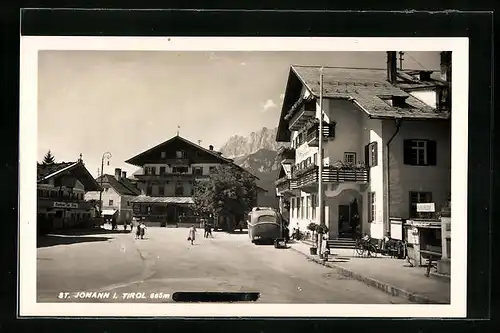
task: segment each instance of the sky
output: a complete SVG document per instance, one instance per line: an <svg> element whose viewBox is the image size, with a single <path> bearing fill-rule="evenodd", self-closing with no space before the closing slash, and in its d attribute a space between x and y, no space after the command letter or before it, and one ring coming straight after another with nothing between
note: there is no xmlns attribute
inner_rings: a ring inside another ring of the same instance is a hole
<svg viewBox="0 0 500 333"><path fill-rule="evenodd" d="M40 51L38 73L38 162L50 149L58 162L67 161L76 161L81 153L88 170L97 178L103 153L111 152L109 167L105 162L104 173L113 174L115 168L120 168L130 175L138 168L124 162L130 158L175 136L178 130L181 136L196 143L200 140L203 147L211 145L217 150L233 135L245 136L264 127L273 128L277 126L290 65L311 65L368 68L386 68L386 52L272 52L130 51ZM405 52L403 69L439 69L439 52Z"/></svg>

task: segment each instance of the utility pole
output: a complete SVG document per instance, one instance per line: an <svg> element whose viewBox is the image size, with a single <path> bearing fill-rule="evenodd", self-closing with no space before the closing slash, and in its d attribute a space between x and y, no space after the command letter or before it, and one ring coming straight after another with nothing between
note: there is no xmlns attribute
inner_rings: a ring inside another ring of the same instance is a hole
<svg viewBox="0 0 500 333"><path fill-rule="evenodd" d="M198 145L201 146L201 144L202 140L198 140Z"/></svg>
<svg viewBox="0 0 500 333"><path fill-rule="evenodd" d="M319 107L320 109L319 122L318 155L319 160L318 163L318 190L319 212L318 217L320 226L324 226L324 212L323 189L323 133L323 67L321 67L320 72L320 94ZM318 253L321 254L322 246L322 234L319 234L319 249Z"/></svg>
<svg viewBox="0 0 500 333"><path fill-rule="evenodd" d="M104 161L105 157L108 161L107 162L108 167L109 165L109 160L112 156L110 152L106 152L102 155L101 166L100 186L101 187L100 190L99 209L99 217L102 217L102 197L103 187L102 189L104 173L103 171L104 165Z"/></svg>

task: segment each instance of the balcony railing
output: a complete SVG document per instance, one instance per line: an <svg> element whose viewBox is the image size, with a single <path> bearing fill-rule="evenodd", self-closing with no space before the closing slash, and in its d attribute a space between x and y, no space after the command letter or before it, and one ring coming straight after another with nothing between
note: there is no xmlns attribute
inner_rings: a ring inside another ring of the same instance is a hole
<svg viewBox="0 0 500 333"><path fill-rule="evenodd" d="M286 147L281 147L278 151L278 156L281 161L286 160L295 160L295 149Z"/></svg>
<svg viewBox="0 0 500 333"><path fill-rule="evenodd" d="M167 158L163 160L163 163L169 164L180 165L188 165L191 163L190 159L186 158Z"/></svg>
<svg viewBox="0 0 500 333"><path fill-rule="evenodd" d="M136 174L135 176L140 180L153 180L158 179L158 180L162 179L183 178L187 179L190 178L199 177L203 177L203 175L196 175L191 172L184 173L164 172L166 173L154 174Z"/></svg>
<svg viewBox="0 0 500 333"><path fill-rule="evenodd" d="M302 106L291 118L289 124L289 129L292 131L296 131L301 129L306 125L308 121L315 117L317 111L313 110L307 110L303 107Z"/></svg>
<svg viewBox="0 0 500 333"><path fill-rule="evenodd" d="M325 183L356 182L357 183L367 183L369 179L369 172L368 168L356 167L342 167L324 166L322 176L324 184ZM292 176L297 182L297 188L302 188L307 186L316 185L318 182L319 174L317 165L311 165L311 166L295 171Z"/></svg>
<svg viewBox="0 0 500 333"><path fill-rule="evenodd" d="M289 178L285 176L275 181L275 185L279 193L283 193L289 191L291 191L297 188L297 184L296 180L292 179L289 179Z"/></svg>
<svg viewBox="0 0 500 333"><path fill-rule="evenodd" d="M309 146L315 147L319 146L319 125L320 124L316 123L308 128L306 132L306 137L305 141L307 142ZM324 121L322 130L324 139L333 139L335 136L335 123L330 124L325 122Z"/></svg>

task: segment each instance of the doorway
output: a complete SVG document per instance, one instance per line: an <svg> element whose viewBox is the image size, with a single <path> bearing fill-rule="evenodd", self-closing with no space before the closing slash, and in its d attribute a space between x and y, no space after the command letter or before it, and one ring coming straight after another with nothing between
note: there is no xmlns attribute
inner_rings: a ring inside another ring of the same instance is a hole
<svg viewBox="0 0 500 333"><path fill-rule="evenodd" d="M352 237L351 226L351 209L350 205L339 205L338 208L338 233L339 237L346 238L348 238Z"/></svg>
<svg viewBox="0 0 500 333"><path fill-rule="evenodd" d="M176 207L173 205L168 205L166 209L167 223L168 224L175 224L177 223L176 218Z"/></svg>

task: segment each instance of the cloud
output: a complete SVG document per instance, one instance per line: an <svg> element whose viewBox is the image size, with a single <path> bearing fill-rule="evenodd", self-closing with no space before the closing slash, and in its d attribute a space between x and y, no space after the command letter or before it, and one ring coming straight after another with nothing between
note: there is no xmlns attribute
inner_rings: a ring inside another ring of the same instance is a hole
<svg viewBox="0 0 500 333"><path fill-rule="evenodd" d="M240 64L241 66L245 66L246 64L246 62L241 62Z"/></svg>
<svg viewBox="0 0 500 333"><path fill-rule="evenodd" d="M277 106L272 99L268 99L265 103L263 107L263 112L266 112L271 109L277 107Z"/></svg>

